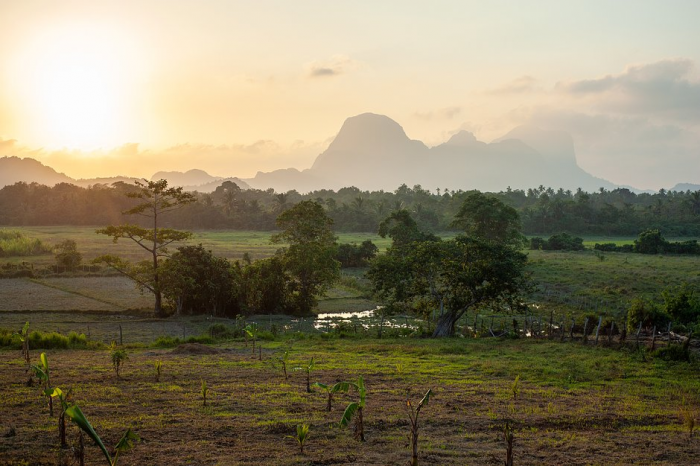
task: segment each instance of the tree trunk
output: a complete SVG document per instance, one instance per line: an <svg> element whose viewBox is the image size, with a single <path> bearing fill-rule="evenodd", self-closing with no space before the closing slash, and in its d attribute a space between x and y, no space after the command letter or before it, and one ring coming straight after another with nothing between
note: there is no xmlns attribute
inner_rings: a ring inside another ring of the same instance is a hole
<svg viewBox="0 0 700 466"><path fill-rule="evenodd" d="M455 332L455 325L461 315L461 312L450 311L446 311L439 318L432 336L435 337L446 337L453 336Z"/></svg>

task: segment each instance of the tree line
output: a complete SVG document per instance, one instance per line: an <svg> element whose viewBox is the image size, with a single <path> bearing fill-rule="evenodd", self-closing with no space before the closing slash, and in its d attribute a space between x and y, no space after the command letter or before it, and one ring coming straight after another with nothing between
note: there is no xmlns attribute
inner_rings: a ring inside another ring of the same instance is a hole
<svg viewBox="0 0 700 466"><path fill-rule="evenodd" d="M242 190L234 182L226 181L212 193L191 193L194 200L165 219L165 227L199 229L277 230L276 219L281 213L302 201L312 200L321 205L333 222L334 231L357 232L376 232L383 219L396 210L408 210L421 229L434 232L455 230L452 221L466 198L475 191L442 189L428 190L418 185L411 188L403 184L393 191L363 191L352 186L337 190L317 190L303 195L294 190L283 193L256 189ZM488 194L514 208L521 218L523 233L530 235L554 234L563 232L591 235L619 235L634 236L647 229L655 229L667 236L700 236L700 191L690 192L664 191L637 194L625 188L592 192L556 190L541 186L525 190L508 190ZM20 182L0 189L0 225L12 226L113 224L121 221L121 213L137 205L137 201L124 195L134 189L133 185L121 182L84 188L64 183L51 187ZM146 219L134 221L141 226L147 226Z"/></svg>

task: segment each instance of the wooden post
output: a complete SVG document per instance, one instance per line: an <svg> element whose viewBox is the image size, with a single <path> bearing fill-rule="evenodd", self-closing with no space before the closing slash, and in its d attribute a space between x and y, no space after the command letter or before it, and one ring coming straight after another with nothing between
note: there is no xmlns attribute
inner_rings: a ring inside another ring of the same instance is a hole
<svg viewBox="0 0 700 466"><path fill-rule="evenodd" d="M670 322L669 322L667 331L668 335L668 341L667 346L671 347L671 327L672 323Z"/></svg>
<svg viewBox="0 0 700 466"><path fill-rule="evenodd" d="M120 346L124 345L123 344L123 340L122 327L123 326L119 325L119 334Z"/></svg>
<svg viewBox="0 0 700 466"><path fill-rule="evenodd" d="M608 337L608 343L611 344L612 342L612 337L614 329L614 325L615 325L614 321L612 321L611 324Z"/></svg>
<svg viewBox="0 0 700 466"><path fill-rule="evenodd" d="M599 333L600 327L602 323L602 316L599 316L599 322L597 327L596 330L595 344L598 345L599 337Z"/></svg>
<svg viewBox="0 0 700 466"><path fill-rule="evenodd" d="M656 326L654 326L653 328L652 337L652 341L651 348L652 352L655 348L656 332Z"/></svg>
<svg viewBox="0 0 700 466"><path fill-rule="evenodd" d="M560 323L560 332L561 330L560 337L560 341L563 342L564 340L565 331L564 328L564 320L562 319Z"/></svg>
<svg viewBox="0 0 700 466"><path fill-rule="evenodd" d="M550 313L549 330L549 334L548 336L550 340L553 336L553 315L554 311L553 310Z"/></svg>
<svg viewBox="0 0 700 466"><path fill-rule="evenodd" d="M639 348L639 339L642 326L642 322L640 322L638 328L637 332L636 333L636 344L638 350Z"/></svg>
<svg viewBox="0 0 700 466"><path fill-rule="evenodd" d="M587 316L584 323L584 328L582 342L584 344L588 343L587 342L587 328L589 319Z"/></svg>
<svg viewBox="0 0 700 466"><path fill-rule="evenodd" d="M574 331L575 321L574 317L572 317L572 321L570 329L570 340L572 340L573 342L574 336Z"/></svg>

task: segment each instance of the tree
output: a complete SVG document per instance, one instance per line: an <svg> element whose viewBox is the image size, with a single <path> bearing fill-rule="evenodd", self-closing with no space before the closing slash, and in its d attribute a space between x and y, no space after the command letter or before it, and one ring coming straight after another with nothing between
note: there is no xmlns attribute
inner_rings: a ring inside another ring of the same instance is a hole
<svg viewBox="0 0 700 466"><path fill-rule="evenodd" d="M316 296L326 291L339 277L340 263L335 259L336 249L336 238L331 229L333 221L328 217L320 204L314 201L307 200L299 203L282 213L277 219L277 225L282 231L271 238L274 243L289 243L288 247L282 249L278 252L291 279L290 283L298 312L302 314L308 314L317 303Z"/></svg>
<svg viewBox="0 0 700 466"><path fill-rule="evenodd" d="M468 235L482 240L512 245L519 247L523 245L523 239L519 216L516 210L494 197L490 197L478 191L468 195L461 206L453 222L453 226L462 228Z"/></svg>
<svg viewBox="0 0 700 466"><path fill-rule="evenodd" d="M163 317L162 300L162 289L159 273L159 259L168 255L168 246L174 243L184 241L191 238L192 234L188 232L159 227L159 220L162 215L195 201L194 195L182 191L182 187L174 187L168 188L166 180L154 181L136 182L136 191L126 192L126 196L140 201L133 207L121 213L128 215L139 215L149 218L152 223L152 229L130 224L115 226L111 225L95 232L112 237L115 243L120 239L129 239L144 250L148 252L152 259L133 264L117 256L104 254L93 261L104 263L135 281L140 288L145 289L153 293L155 297L154 311L157 317Z"/></svg>
<svg viewBox="0 0 700 466"><path fill-rule="evenodd" d="M211 251L205 250L201 244L197 246L187 246L179 247L176 252L161 265L160 277L162 289L164 296L176 304L177 312L188 311L194 313L210 313L214 315L234 315L238 313L238 287L240 283L240 268L232 266L227 259L214 256Z"/></svg>
<svg viewBox="0 0 700 466"><path fill-rule="evenodd" d="M69 270L72 270L80 264L82 260L82 254L77 251L77 243L73 240L68 239L58 244L54 249L56 262L59 267L63 267Z"/></svg>

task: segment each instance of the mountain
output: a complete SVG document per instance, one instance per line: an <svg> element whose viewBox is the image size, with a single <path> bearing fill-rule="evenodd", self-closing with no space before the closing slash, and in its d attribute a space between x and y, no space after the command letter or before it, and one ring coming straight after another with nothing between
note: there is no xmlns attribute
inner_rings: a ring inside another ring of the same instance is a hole
<svg viewBox="0 0 700 466"><path fill-rule="evenodd" d="M671 191L684 192L689 191L694 192L700 190L700 185L696 184L686 183L678 183L672 188L668 190Z"/></svg>
<svg viewBox="0 0 700 466"><path fill-rule="evenodd" d="M521 125L490 144L478 141L473 134L465 131L458 132L443 144L430 148L420 141L410 139L399 124L386 116L366 113L347 119L327 149L317 157L311 168L306 170L280 170L270 173L258 173L255 178L245 180L254 188L284 190L292 187L303 192L324 188L337 189L347 186L355 186L364 190L392 190L404 183L410 186L419 184L426 188L475 189L483 191L499 191L508 188L529 188L541 185L574 190L579 187L590 192L599 188L614 189L615 185L605 180L592 176L577 166L573 140L567 133Z"/></svg>
<svg viewBox="0 0 700 466"><path fill-rule="evenodd" d="M52 168L44 165L40 162L31 158L21 158L14 156L9 157L0 157L0 188L6 185L11 185L20 182L36 182L40 184L52 186L59 183L74 183L75 180L62 173L58 173Z"/></svg>
<svg viewBox="0 0 700 466"><path fill-rule="evenodd" d="M222 178L213 176L202 170L196 169L192 169L185 172L173 171L160 171L156 173L151 177L151 181L156 181L162 179L166 179L171 186L195 186L202 185L223 179Z"/></svg>

